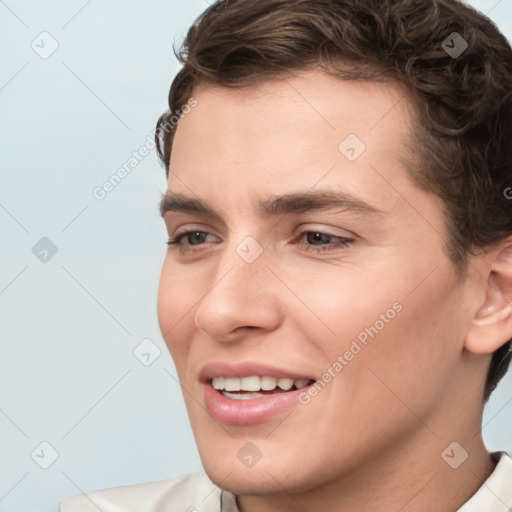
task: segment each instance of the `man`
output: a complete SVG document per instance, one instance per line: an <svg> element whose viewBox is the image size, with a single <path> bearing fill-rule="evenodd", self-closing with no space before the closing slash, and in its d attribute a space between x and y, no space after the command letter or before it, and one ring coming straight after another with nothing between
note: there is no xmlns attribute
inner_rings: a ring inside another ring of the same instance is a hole
<svg viewBox="0 0 512 512"><path fill-rule="evenodd" d="M512 185L512 49L488 19L456 0L226 0L214 3L190 29L181 54L183 67L170 87L170 111L158 120L157 143L168 173L168 187L160 206L170 239L160 281L158 308L161 331L176 364L194 434L206 474L111 489L79 496L61 505L61 511L96 510L288 512L303 511L499 512L512 508L512 461L506 453L488 454L481 436L482 407L509 365L512 333L512 202L507 191Z"/></svg>

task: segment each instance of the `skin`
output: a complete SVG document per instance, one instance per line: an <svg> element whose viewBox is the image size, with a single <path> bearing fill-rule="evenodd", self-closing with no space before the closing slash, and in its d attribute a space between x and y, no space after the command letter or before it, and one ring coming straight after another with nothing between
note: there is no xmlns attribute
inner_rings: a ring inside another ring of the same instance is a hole
<svg viewBox="0 0 512 512"><path fill-rule="evenodd" d="M502 313L502 324L487 319L508 304L488 290L488 279L501 252L499 247L473 257L467 276L459 280L444 250L446 232L440 199L414 186L402 161L410 156L410 122L415 110L400 85L340 81L312 69L288 80L274 81L235 90L209 86L196 89L197 108L181 120L175 135L167 191L203 201L218 217L174 210L163 215L169 236L188 230L209 233L199 241L186 237L168 249L162 270L158 302L159 324L177 369L192 427L206 473L218 486L237 494L241 512L322 510L365 511L455 511L476 492L494 468L480 436L483 386L491 352L512 336L509 313ZM255 362L273 364L320 379L363 329L371 326L396 302L403 308L307 405L299 405L263 423L247 426L219 425L206 411L198 372L208 361ZM262 214L257 203L280 195L324 190L350 193L383 213L364 213L338 208L273 216ZM348 134L357 134L367 149L352 163L337 148ZM468 452L468 459L457 469L452 469L440 455L455 440ZM257 240L264 252L252 263L246 263L235 250L248 235ZM261 452L262 458L250 470L241 463L236 454L249 441ZM327 233L319 247L317 239L300 231ZM348 246L336 247L337 236L354 240ZM490 323L496 336L486 335Z"/></svg>

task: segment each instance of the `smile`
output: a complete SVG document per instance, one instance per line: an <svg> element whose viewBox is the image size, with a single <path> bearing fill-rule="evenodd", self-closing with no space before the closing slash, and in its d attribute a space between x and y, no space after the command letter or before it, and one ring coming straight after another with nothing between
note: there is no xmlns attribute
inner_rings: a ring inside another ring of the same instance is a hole
<svg viewBox="0 0 512 512"><path fill-rule="evenodd" d="M212 387L220 392L224 397L236 400L247 400L264 397L270 394L282 393L295 390L301 389L314 382L309 379L293 379L285 377L279 378L268 376L248 376L239 378L231 377L212 377Z"/></svg>
<svg viewBox="0 0 512 512"><path fill-rule="evenodd" d="M300 405L299 395L307 390L315 381L312 374L294 370L302 364L296 363L277 367L260 362L246 361L236 363L232 361L211 361L200 369L198 377L203 390L204 405L211 418L218 422L231 425L246 426L262 423L285 414L289 414L289 410Z"/></svg>

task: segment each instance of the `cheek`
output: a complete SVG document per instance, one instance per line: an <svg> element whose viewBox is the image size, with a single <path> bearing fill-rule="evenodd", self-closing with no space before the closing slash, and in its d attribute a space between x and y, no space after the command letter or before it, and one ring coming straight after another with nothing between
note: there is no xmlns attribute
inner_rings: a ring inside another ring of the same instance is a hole
<svg viewBox="0 0 512 512"><path fill-rule="evenodd" d="M368 345L364 349L359 360L361 364L358 368L356 392L360 397L366 396L373 397L375 406L400 410L405 403L421 417L428 415L446 392L463 346L464 329L461 315L457 316L454 312L460 308L460 293L456 289L448 276L441 276L441 269L436 279L433 275L431 281L426 281L410 295L404 295L399 301L403 308L374 337L368 338Z"/></svg>
<svg viewBox="0 0 512 512"><path fill-rule="evenodd" d="M325 268L317 267L314 278L296 280L293 287L311 312L316 316L315 322L308 325L305 321L303 326L309 333L308 339L315 340L334 355L347 348L353 340L358 337L364 341L366 330L375 327L380 332L399 315L400 303L403 293L398 282L388 283L379 280L378 275L356 271L351 268L342 268L326 264ZM297 315L296 311L290 313L296 320L301 321L301 315Z"/></svg>
<svg viewBox="0 0 512 512"><path fill-rule="evenodd" d="M160 278L157 305L158 321L162 335L171 354L177 366L188 346L186 332L193 314L194 306L201 295L197 289L199 280L182 272L176 272L172 262L166 257Z"/></svg>
<svg viewBox="0 0 512 512"><path fill-rule="evenodd" d="M351 366L350 385L361 390L370 387L370 396L375 395L375 386L379 380L370 371L389 380L390 384L408 394L414 395L418 386L424 386L428 382L433 393L447 380L463 345L464 326L461 317L454 317L453 311L460 308L460 291L455 287L447 269L441 267L419 286L414 288L432 269L416 269L403 263L398 267L363 273L329 267L323 272L317 272L314 279L308 279L300 285L297 279L295 289L317 318L313 322L304 320L296 312L291 314L299 321L310 342L315 344L328 362L325 371L347 352L347 365Z"/></svg>

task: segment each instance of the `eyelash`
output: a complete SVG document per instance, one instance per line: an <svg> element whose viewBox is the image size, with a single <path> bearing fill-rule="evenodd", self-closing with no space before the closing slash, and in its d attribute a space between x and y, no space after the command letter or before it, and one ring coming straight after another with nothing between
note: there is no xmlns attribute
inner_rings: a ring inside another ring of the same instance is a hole
<svg viewBox="0 0 512 512"><path fill-rule="evenodd" d="M309 244L308 245L297 242L293 245L305 245L302 249L307 252L314 251L312 252L321 253L331 251L347 247L355 242L356 240L318 231L305 230L299 233L299 238L301 238L305 235L312 234L317 234L329 237L332 239L337 239L338 241L330 244L322 245ZM199 233L208 235L208 232L197 230L189 230L191 231L186 231L172 237L166 242L169 247L176 247L179 252L183 253L195 250L181 244L181 240L185 238L189 235ZM199 246L204 244L196 244Z"/></svg>

